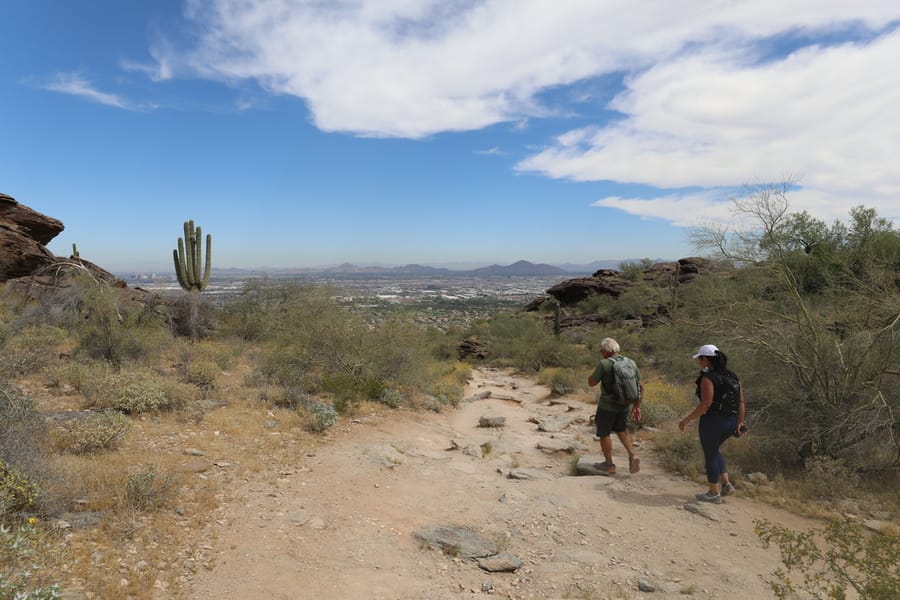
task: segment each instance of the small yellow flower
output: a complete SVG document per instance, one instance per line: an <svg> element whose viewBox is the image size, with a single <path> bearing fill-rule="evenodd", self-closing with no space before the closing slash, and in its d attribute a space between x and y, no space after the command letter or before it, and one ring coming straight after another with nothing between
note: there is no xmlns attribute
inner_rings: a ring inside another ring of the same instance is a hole
<svg viewBox="0 0 900 600"><path fill-rule="evenodd" d="M30 525L34 525L36 522L36 518L34 517L29 517L28 520L27 520Z"/></svg>

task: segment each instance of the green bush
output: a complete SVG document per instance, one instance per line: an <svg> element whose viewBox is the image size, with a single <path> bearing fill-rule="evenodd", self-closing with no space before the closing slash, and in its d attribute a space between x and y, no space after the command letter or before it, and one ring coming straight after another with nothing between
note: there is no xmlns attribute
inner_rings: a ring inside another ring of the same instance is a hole
<svg viewBox="0 0 900 600"><path fill-rule="evenodd" d="M61 387L66 383L79 392L89 389L98 380L107 377L112 371L112 367L104 361L94 360L83 361L79 360L70 360L52 366L44 373L49 386Z"/></svg>
<svg viewBox="0 0 900 600"><path fill-rule="evenodd" d="M132 414L164 410L173 408L171 399L167 396L164 385L159 376L149 370L137 369L107 376L91 385L83 391L89 406L104 409L111 408L125 413Z"/></svg>
<svg viewBox="0 0 900 600"><path fill-rule="evenodd" d="M895 531L878 534L866 534L859 525L847 519L833 521L823 528L804 532L794 531L763 519L755 521L756 531L765 548L775 544L780 550L783 567L776 570L773 579L768 582L779 599L802 597L820 600L847 599L849 590L867 600L894 600L900 597L900 536Z"/></svg>
<svg viewBox="0 0 900 600"><path fill-rule="evenodd" d="M73 454L91 454L116 448L131 428L131 421L127 416L115 411L105 411L82 414L59 424L54 434L54 445L57 450Z"/></svg>
<svg viewBox="0 0 900 600"><path fill-rule="evenodd" d="M36 508L39 492L39 488L37 484L19 470L16 466L0 460L0 518L19 513L32 510Z"/></svg>
<svg viewBox="0 0 900 600"><path fill-rule="evenodd" d="M46 534L32 524L33 518L22 526L0 524L0 600L57 600L62 598L60 584L51 581L54 572L52 566L47 564L48 557L52 557L58 553L58 545Z"/></svg>
<svg viewBox="0 0 900 600"><path fill-rule="evenodd" d="M655 445L661 466L667 470L682 474L691 477L701 473L704 463L704 457L697 436L688 432L662 432L654 438Z"/></svg>
<svg viewBox="0 0 900 600"><path fill-rule="evenodd" d="M197 362L193 362L186 368L186 381L191 384L196 386L202 390L207 391L214 389L217 377L220 373L220 369L217 364L207 361L201 361Z"/></svg>
<svg viewBox="0 0 900 600"><path fill-rule="evenodd" d="M78 306L78 317L73 323L79 342L78 351L92 358L104 360L118 367L126 361L140 358L161 347L166 340L162 314L152 305L133 303L122 296L116 288L100 282L86 280L82 284Z"/></svg>
<svg viewBox="0 0 900 600"><path fill-rule="evenodd" d="M583 363L586 357L581 349L568 344L562 336L558 337L553 334L551 323L529 313L502 314L488 321L477 324L474 330L468 333L466 337L475 337L485 341L491 350L490 363L499 366L510 366L527 373L537 373L548 367L568 367Z"/></svg>
<svg viewBox="0 0 900 600"><path fill-rule="evenodd" d="M641 425L645 427L652 427L659 428L668 423L678 420L680 417L680 413L670 405L650 399L644 399L641 403Z"/></svg>
<svg viewBox="0 0 900 600"><path fill-rule="evenodd" d="M430 395L437 404L429 407L438 413L443 406L448 405L454 407L458 407L462 399L464 391L464 387L455 381L442 379L434 383L430 389Z"/></svg>
<svg viewBox="0 0 900 600"><path fill-rule="evenodd" d="M58 355L57 346L66 339L66 332L62 329L48 325L30 325L18 332L7 336L5 342L0 349L0 376L7 378L13 378L40 372L52 364Z"/></svg>
<svg viewBox="0 0 900 600"><path fill-rule="evenodd" d="M178 478L172 473L162 475L158 474L154 465L145 465L139 470L130 474L126 480L125 493L125 502L131 508L138 510L153 510L165 505L177 494L178 486Z"/></svg>
<svg viewBox="0 0 900 600"><path fill-rule="evenodd" d="M17 512L39 509L40 484L50 476L48 465L46 460L47 428L44 418L37 412L30 398L26 396L17 387L7 384L0 384L0 519Z"/></svg>
<svg viewBox="0 0 900 600"><path fill-rule="evenodd" d="M539 384L548 386L554 394L561 396L573 393L584 388L584 383L587 379L587 375L577 372L573 369L556 367L546 367L539 372L537 380Z"/></svg>
<svg viewBox="0 0 900 600"><path fill-rule="evenodd" d="M330 429L337 421L337 412L331 404L320 401L308 401L299 408L301 415L305 417L306 427L309 431L320 433Z"/></svg>

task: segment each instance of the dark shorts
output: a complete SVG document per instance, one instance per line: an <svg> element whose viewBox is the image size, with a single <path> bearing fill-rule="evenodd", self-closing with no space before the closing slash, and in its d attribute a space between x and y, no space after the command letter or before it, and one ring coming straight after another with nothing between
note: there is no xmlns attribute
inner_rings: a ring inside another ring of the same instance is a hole
<svg viewBox="0 0 900 600"><path fill-rule="evenodd" d="M595 417L595 421L597 436L602 437L608 436L613 432L623 432L627 430L628 411L616 412L598 409Z"/></svg>

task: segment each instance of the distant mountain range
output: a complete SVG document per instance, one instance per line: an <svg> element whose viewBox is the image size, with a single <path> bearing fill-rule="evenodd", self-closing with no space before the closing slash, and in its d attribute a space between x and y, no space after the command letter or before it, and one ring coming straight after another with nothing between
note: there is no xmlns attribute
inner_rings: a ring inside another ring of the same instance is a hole
<svg viewBox="0 0 900 600"><path fill-rule="evenodd" d="M583 264L568 263L559 265L532 262L521 260L509 265L493 265L468 269L454 269L416 264L409 264L401 266L388 266L372 265L362 266L346 263L331 267L286 269L213 269L213 276L228 277L255 275L265 273L275 276L306 275L356 277L372 276L443 277L467 276L472 277L501 277L522 276L541 277L589 275L600 269L616 269L622 262L632 262L627 260L604 260Z"/></svg>

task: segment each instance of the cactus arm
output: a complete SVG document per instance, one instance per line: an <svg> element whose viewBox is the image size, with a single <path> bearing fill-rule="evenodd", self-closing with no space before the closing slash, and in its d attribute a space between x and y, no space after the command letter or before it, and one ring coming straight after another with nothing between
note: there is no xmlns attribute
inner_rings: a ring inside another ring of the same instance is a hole
<svg viewBox="0 0 900 600"><path fill-rule="evenodd" d="M192 251L191 256L193 264L193 282L197 288L201 289L202 279L203 273L201 269L201 248L202 236L201 229L198 225L192 235Z"/></svg>
<svg viewBox="0 0 900 600"><path fill-rule="evenodd" d="M204 275L203 279L201 283L201 289L205 289L209 282L211 274L211 235L207 233L206 240L206 245L205 268Z"/></svg>
<svg viewBox="0 0 900 600"><path fill-rule="evenodd" d="M192 220L185 222L184 227L185 236L184 241L185 252L184 259L186 280L189 285L189 289L193 288L197 280L196 272L194 266L194 252L195 248L194 239L194 224Z"/></svg>
<svg viewBox="0 0 900 600"><path fill-rule="evenodd" d="M187 290L191 289L185 276L183 241L179 238L178 243L179 249L173 250L173 255L176 275L179 284L183 289Z"/></svg>

